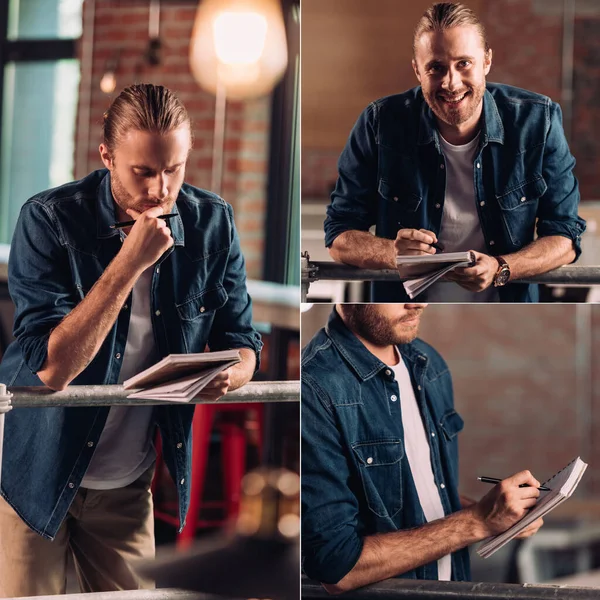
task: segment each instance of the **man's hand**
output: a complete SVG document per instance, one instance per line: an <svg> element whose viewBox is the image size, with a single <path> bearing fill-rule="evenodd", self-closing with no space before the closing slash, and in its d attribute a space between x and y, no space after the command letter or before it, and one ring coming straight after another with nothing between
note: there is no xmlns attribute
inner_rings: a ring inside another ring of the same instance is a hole
<svg viewBox="0 0 600 600"><path fill-rule="evenodd" d="M203 400L215 401L219 399L227 393L231 385L231 367L221 372L210 382L202 389L199 395Z"/></svg>
<svg viewBox="0 0 600 600"><path fill-rule="evenodd" d="M132 227L123 244L122 252L128 255L134 268L138 268L142 271L154 264L174 242L169 228L165 220L157 218L164 213L162 207L155 207L140 213L132 209L125 210L136 222Z"/></svg>
<svg viewBox="0 0 600 600"><path fill-rule="evenodd" d="M481 528L481 537L484 538L502 533L524 517L528 510L535 505L540 494L538 488L541 484L529 471L525 470L505 479L496 485L476 504L465 510L472 510ZM535 533L543 523L540 518L521 533L519 537L526 537ZM518 487L522 484L526 484L530 487Z"/></svg>
<svg viewBox="0 0 600 600"><path fill-rule="evenodd" d="M412 255L435 254L437 250L431 245L438 242L436 234L426 229L400 229L394 242L394 247L397 255Z"/></svg>
<svg viewBox="0 0 600 600"><path fill-rule="evenodd" d="M493 283L494 277L498 270L499 266L498 262L494 257L474 251L472 251L476 259L475 266L458 268L452 271L445 276L446 279L457 283L462 287L472 292L479 292L488 288Z"/></svg>

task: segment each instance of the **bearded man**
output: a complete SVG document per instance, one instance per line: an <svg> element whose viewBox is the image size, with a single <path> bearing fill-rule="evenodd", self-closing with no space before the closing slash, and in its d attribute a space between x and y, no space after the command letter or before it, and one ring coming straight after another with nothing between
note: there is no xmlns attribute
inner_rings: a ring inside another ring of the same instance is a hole
<svg viewBox="0 0 600 600"><path fill-rule="evenodd" d="M505 85L485 82L492 65L492 55L483 26L473 11L462 4L445 2L433 5L420 20L414 33L412 65L420 86L404 93L383 98L371 103L360 116L338 161L339 174L325 223L325 242L334 260L364 268L395 269L397 255L424 254L472 250L477 260L474 266L458 269L446 277L453 283L438 282L418 298L425 301L494 302L536 302L540 295L536 284L512 283L572 262L580 255L580 239L586 224L577 214L579 199L578 184L572 172L575 164L564 135L560 106L543 95ZM374 282L371 301L408 301L401 283L395 282ZM375 237L368 232L375 225Z"/></svg>
<svg viewBox="0 0 600 600"><path fill-rule="evenodd" d="M61 390L71 383L79 385L118 384L171 353L194 353L240 348L241 362L217 376L200 394L211 401L248 382L257 367L261 341L252 324L252 304L247 292L244 263L230 205L216 195L183 182L192 140L190 120L184 106L170 89L143 83L123 90L104 115L103 141L99 149L105 167L82 179L36 195L23 205L13 238L9 266L9 289L15 305L14 343L9 346L0 365L0 381L10 386L41 386ZM160 432L164 458L178 489L180 524L184 525L190 493L192 405L16 408L7 414L0 505L0 597L65 594L67 555L72 554L83 593L152 587L152 583L139 578L130 561L154 556L153 506L150 488L156 455L152 441L157 427ZM161 215L175 213L168 223Z"/></svg>
<svg viewBox="0 0 600 600"><path fill-rule="evenodd" d="M336 306L327 323L304 348L302 359L302 539L303 567L308 576L321 582L330 593L339 593L392 577L465 581L470 579L468 545L505 531L524 516L537 501L539 482L526 470L504 480L477 502L458 494L458 435L464 423L454 408L451 377L445 362L431 346L416 338L424 304L349 304ZM542 524L541 518L522 531L520 537L532 536Z"/></svg>

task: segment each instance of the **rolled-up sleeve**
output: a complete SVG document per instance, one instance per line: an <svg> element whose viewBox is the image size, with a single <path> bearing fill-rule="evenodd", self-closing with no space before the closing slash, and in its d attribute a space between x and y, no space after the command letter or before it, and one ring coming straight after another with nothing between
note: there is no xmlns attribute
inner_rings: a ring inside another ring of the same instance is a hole
<svg viewBox="0 0 600 600"><path fill-rule="evenodd" d="M230 249L226 268L222 283L228 297L224 306L217 310L211 329L208 342L209 347L213 351L237 348L249 348L255 351L256 358L256 371L260 364L260 352L262 348L262 344L259 333L252 327L252 301L247 291L245 263L233 218L233 211L230 205L227 205L227 213L230 229Z"/></svg>
<svg viewBox="0 0 600 600"><path fill-rule="evenodd" d="M376 126L377 106L373 103L365 109L356 122L338 162L338 177L335 188L331 196L331 202L327 209L327 214L324 226L326 247L331 247L336 237L346 231L353 230L368 231L376 220L377 168L377 155Z"/></svg>
<svg viewBox="0 0 600 600"><path fill-rule="evenodd" d="M349 488L350 468L334 417L323 400L324 393L310 376L303 372L302 383L302 447L301 451L302 471L302 540L303 568L308 576L323 583L336 584L355 566L362 552L363 542L358 533L358 501Z"/></svg>
<svg viewBox="0 0 600 600"><path fill-rule="evenodd" d="M76 305L79 299L72 277L68 254L64 246L60 243L57 224L53 222L48 208L37 201L28 201L22 208L17 222L11 246L8 269L9 275L8 282L10 294L15 306L14 334L21 348L25 363L33 373L37 373L43 366L47 358L48 342L51 332Z"/></svg>
<svg viewBox="0 0 600 600"><path fill-rule="evenodd" d="M575 161L569 150L568 144L564 134L562 123L562 113L558 104L550 103L548 130L544 152L543 176L548 188L540 200L538 212L537 232L539 237L555 235L563 236L572 240L577 259L581 253L581 236L585 230L585 221L577 215L580 197L578 183L573 173Z"/></svg>

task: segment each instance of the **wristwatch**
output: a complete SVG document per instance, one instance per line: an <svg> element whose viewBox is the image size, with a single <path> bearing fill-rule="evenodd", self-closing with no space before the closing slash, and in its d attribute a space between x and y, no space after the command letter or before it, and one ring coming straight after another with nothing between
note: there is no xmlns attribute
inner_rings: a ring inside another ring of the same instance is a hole
<svg viewBox="0 0 600 600"><path fill-rule="evenodd" d="M504 286L508 282L510 278L510 268L508 264L505 259L500 256L493 257L496 259L499 265L498 271L496 273L493 280L493 285L496 287Z"/></svg>

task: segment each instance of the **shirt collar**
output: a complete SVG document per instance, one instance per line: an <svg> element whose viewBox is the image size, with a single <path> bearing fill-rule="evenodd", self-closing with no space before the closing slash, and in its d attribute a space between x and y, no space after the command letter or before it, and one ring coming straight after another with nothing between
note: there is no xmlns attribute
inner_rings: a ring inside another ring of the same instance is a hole
<svg viewBox="0 0 600 600"><path fill-rule="evenodd" d="M99 185L97 195L98 214L97 227L97 238L102 239L109 238L119 234L119 230L109 227L113 224L117 222L115 207L115 202L112 194L110 182L110 171L107 170ZM181 199L181 191L174 208L178 216L169 220L168 226L170 227L175 246L184 246L185 242L183 222L180 215L179 206Z"/></svg>
<svg viewBox="0 0 600 600"><path fill-rule="evenodd" d="M340 353L359 378L365 381L371 378L381 371L390 368L370 352L358 338L346 326L334 307L325 328L327 335ZM402 357L407 359L412 363L418 363L424 366L427 362L427 358L424 354L417 350L410 343L398 345L397 347Z"/></svg>
<svg viewBox="0 0 600 600"><path fill-rule="evenodd" d="M485 146L489 141L504 144L504 129L496 103L491 93L486 89L483 100L483 115L481 143ZM419 127L418 141L418 145L427 145L433 141L439 149L439 141L436 120L432 110L423 98Z"/></svg>

